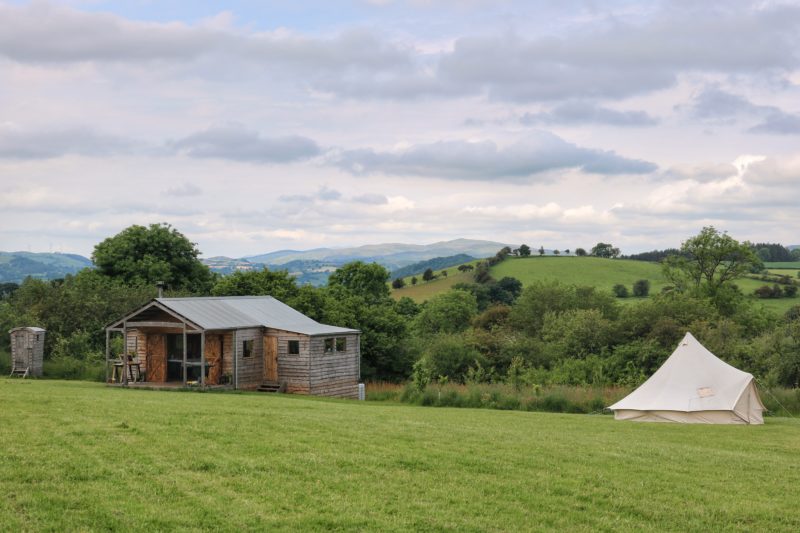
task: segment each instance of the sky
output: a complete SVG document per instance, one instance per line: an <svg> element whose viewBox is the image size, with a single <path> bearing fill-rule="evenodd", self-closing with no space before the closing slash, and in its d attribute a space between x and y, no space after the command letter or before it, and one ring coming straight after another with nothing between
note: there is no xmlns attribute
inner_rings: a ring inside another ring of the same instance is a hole
<svg viewBox="0 0 800 533"><path fill-rule="evenodd" d="M425 244L459 237L558 249L588 248L607 241L629 253L676 246L710 224L740 240L800 244L800 2L697 2L440 0L264 1L93 0L16 2L0 0L0 250L91 254L95 244L133 224L169 223L197 243L203 255L239 257L278 250L400 242Z"/></svg>

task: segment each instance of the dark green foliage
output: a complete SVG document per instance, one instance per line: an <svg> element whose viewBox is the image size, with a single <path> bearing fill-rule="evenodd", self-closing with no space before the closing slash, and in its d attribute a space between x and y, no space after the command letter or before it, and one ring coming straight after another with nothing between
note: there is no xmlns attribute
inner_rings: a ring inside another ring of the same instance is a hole
<svg viewBox="0 0 800 533"><path fill-rule="evenodd" d="M646 279L641 279L636 281L633 285L633 296L638 297L646 297L649 295L650 287L650 281Z"/></svg>
<svg viewBox="0 0 800 533"><path fill-rule="evenodd" d="M757 253L758 257L765 262L790 262L794 260L791 251L783 245L776 243L757 243L751 245L752 250Z"/></svg>
<svg viewBox="0 0 800 533"><path fill-rule="evenodd" d="M467 343L462 335L444 333L428 338L425 343L420 359L416 364L415 370L418 374L431 376L433 380L444 376L462 382L470 366L480 362L482 358L481 354Z"/></svg>
<svg viewBox="0 0 800 533"><path fill-rule="evenodd" d="M432 280L436 278L436 277L432 269L428 267L424 272L422 276L422 279L427 282Z"/></svg>
<svg viewBox="0 0 800 533"><path fill-rule="evenodd" d="M215 296L257 296L266 295L271 296L283 302L287 302L297 296L298 288L293 277L285 270L271 271L265 268L257 271L238 271L230 275L218 278L211 292Z"/></svg>
<svg viewBox="0 0 800 533"><path fill-rule="evenodd" d="M454 290L436 296L425 303L415 320L414 329L422 335L430 335L440 333L458 333L467 329L478 310L477 303L475 296L465 291Z"/></svg>
<svg viewBox="0 0 800 533"><path fill-rule="evenodd" d="M578 247L580 248L576 248L575 253L575 255L579 257L583 257L587 255L587 253L585 249Z"/></svg>
<svg viewBox="0 0 800 533"><path fill-rule="evenodd" d="M396 289L400 289L404 287L405 286L405 282L403 278L399 277L392 281L392 288Z"/></svg>
<svg viewBox="0 0 800 533"><path fill-rule="evenodd" d="M531 254L531 248L526 244L522 244L518 249L518 255L521 257L529 257Z"/></svg>
<svg viewBox="0 0 800 533"><path fill-rule="evenodd" d="M418 282L417 276L416 278L415 276L411 278L411 282L412 286L417 284Z"/></svg>
<svg viewBox="0 0 800 533"><path fill-rule="evenodd" d="M376 263L367 263L356 261L347 264L338 269L329 277L328 286L333 287L339 286L353 293L361 296L369 302L379 302L389 297L389 290L387 283L390 275L384 267Z"/></svg>
<svg viewBox="0 0 800 533"><path fill-rule="evenodd" d="M622 258L641 261L654 262L659 262L671 255L680 255L680 250L673 248L669 248L664 250L657 250L624 256Z"/></svg>
<svg viewBox="0 0 800 533"><path fill-rule="evenodd" d="M620 254L620 250L612 245L613 244L599 242L590 250L590 255L603 258L617 258Z"/></svg>
<svg viewBox="0 0 800 533"><path fill-rule="evenodd" d="M490 265L486 262L481 262L476 265L475 272L473 276L476 283L483 284L487 283L493 280L493 279L490 273Z"/></svg>
<svg viewBox="0 0 800 533"><path fill-rule="evenodd" d="M0 283L0 299L6 298L10 296L19 288L19 284L10 282L8 283Z"/></svg>
<svg viewBox="0 0 800 533"><path fill-rule="evenodd" d="M127 228L115 236L107 238L95 247L92 259L100 273L130 285L154 285L160 281L166 282L168 288L175 291L188 291L198 294L205 294L211 289L213 278L208 268L199 261L199 249L182 234L168 224L152 224L147 227L136 225Z"/></svg>
<svg viewBox="0 0 800 533"><path fill-rule="evenodd" d="M626 286L622 284L616 284L612 289L612 291L616 297L621 298L626 298L630 295Z"/></svg>

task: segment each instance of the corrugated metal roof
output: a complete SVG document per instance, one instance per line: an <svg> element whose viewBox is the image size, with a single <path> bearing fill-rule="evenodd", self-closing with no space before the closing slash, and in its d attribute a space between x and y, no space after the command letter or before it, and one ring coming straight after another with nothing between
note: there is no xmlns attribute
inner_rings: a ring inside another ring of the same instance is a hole
<svg viewBox="0 0 800 533"><path fill-rule="evenodd" d="M289 306L270 296L244 296L240 297L200 297L178 298L159 298L155 300L180 315L207 330L220 329L231 329L251 327L267 327L310 335L358 333L357 330L322 324L299 312Z"/></svg>
<svg viewBox="0 0 800 533"><path fill-rule="evenodd" d="M9 333L16 331L23 330L27 330L36 333L43 332L47 331L46 330L40 327L35 327L30 326L26 327L17 327L10 330L9 329Z"/></svg>

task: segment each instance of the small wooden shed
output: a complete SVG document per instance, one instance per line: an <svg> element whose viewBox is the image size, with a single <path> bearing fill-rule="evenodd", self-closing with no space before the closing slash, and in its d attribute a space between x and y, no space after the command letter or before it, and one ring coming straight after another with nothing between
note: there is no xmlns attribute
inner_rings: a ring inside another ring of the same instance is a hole
<svg viewBox="0 0 800 533"><path fill-rule="evenodd" d="M23 377L32 376L42 376L43 370L43 359L45 336L45 329L37 327L18 327L9 331L11 343L11 365L12 369L11 374Z"/></svg>
<svg viewBox="0 0 800 533"><path fill-rule="evenodd" d="M105 328L107 339L115 331L124 335L127 354L135 354L141 373L149 383L185 384L192 382L207 386L226 385L238 389L280 390L305 394L357 398L360 375L360 331L319 323L270 296L157 298ZM107 342L107 361L110 367L113 361Z"/></svg>

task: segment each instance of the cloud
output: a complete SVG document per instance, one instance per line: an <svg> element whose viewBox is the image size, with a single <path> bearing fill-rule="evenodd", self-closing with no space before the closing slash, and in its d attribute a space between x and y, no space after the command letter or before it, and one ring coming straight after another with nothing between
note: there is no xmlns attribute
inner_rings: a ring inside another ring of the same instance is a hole
<svg viewBox="0 0 800 533"><path fill-rule="evenodd" d="M137 142L110 134L103 133L87 127L58 128L50 130L40 130L24 129L11 124L0 124L0 158L13 159L47 159L70 155L101 157L134 152L141 145Z"/></svg>
<svg viewBox="0 0 800 533"><path fill-rule="evenodd" d="M209 158L256 163L286 163L308 159L322 153L319 147L313 140L301 136L263 137L257 132L238 126L219 126L195 133L181 139L167 143L167 148L170 152L193 158Z"/></svg>
<svg viewBox="0 0 800 533"><path fill-rule="evenodd" d="M388 199L385 195L381 194L369 194L369 193L353 197L353 202L360 203L370 205L385 205L389 203Z"/></svg>
<svg viewBox="0 0 800 533"><path fill-rule="evenodd" d="M643 111L619 111L587 102L568 102L556 106L548 111L537 113L526 113L520 117L519 121L524 125L549 124L574 125L595 124L628 127L652 126L658 123L658 119Z"/></svg>
<svg viewBox="0 0 800 533"><path fill-rule="evenodd" d="M506 147L501 147L491 141L472 142L460 140L441 141L428 144L417 144L398 151L378 151L371 149L345 150L334 155L331 162L340 168L357 175L379 173L390 175L421 176L460 180L489 181L497 180L514 181L531 181L532 177L549 171L565 169L580 169L584 172L609 175L620 174L642 174L653 172L657 167L649 162L625 158L612 152L581 148L547 132L534 132L524 140Z"/></svg>
<svg viewBox="0 0 800 533"><path fill-rule="evenodd" d="M690 114L695 118L723 123L731 123L742 117L757 118L760 122L748 129L749 133L792 135L800 134L800 115L788 113L779 108L774 106L754 104L742 96L730 93L717 88L712 88L705 90L693 98L692 102L688 107Z"/></svg>
<svg viewBox="0 0 800 533"><path fill-rule="evenodd" d="M343 196L340 192L323 185L316 193L309 195L283 195L279 197L279 200L292 203L312 203L316 201L323 202L338 201Z"/></svg>
<svg viewBox="0 0 800 533"><path fill-rule="evenodd" d="M162 193L167 196L180 197L187 197L198 196L202 194L202 189L196 185L188 182L181 185L168 188Z"/></svg>

